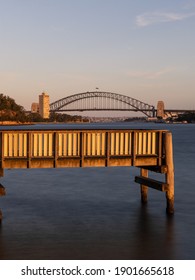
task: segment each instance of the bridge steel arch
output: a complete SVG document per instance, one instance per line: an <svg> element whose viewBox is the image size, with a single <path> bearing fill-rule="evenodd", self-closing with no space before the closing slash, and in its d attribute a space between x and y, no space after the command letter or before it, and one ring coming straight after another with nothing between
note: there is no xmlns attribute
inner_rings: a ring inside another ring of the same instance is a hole
<svg viewBox="0 0 195 280"><path fill-rule="evenodd" d="M127 110L132 111L140 111L144 114L149 117L154 117L155 115L155 111L156 111L154 106L143 102L131 97L123 95L117 93L107 92L94 91L92 92L87 92L75 94L58 100L50 104L50 111L65 111L61 108L65 108L70 104L76 102L83 99L98 98L102 98L115 100L120 103L129 105L132 109L125 109L125 106L118 109L114 108L108 109L107 110L117 110L123 111ZM77 110L75 108L75 112L80 110L84 111L91 110L106 110L106 109L107 108L103 108L97 107L99 108L91 108L85 109L81 108ZM73 111L68 109L67 109L67 111Z"/></svg>

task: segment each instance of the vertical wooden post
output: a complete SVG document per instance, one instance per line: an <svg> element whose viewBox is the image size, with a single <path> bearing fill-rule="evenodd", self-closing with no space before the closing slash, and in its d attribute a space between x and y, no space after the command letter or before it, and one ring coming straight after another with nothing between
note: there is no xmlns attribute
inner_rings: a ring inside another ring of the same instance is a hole
<svg viewBox="0 0 195 280"><path fill-rule="evenodd" d="M136 133L134 130L131 134L132 142L131 153L132 157L132 161L131 165L134 166L135 166L136 160L137 148Z"/></svg>
<svg viewBox="0 0 195 280"><path fill-rule="evenodd" d="M83 167L84 165L84 132L80 132L80 167Z"/></svg>
<svg viewBox="0 0 195 280"><path fill-rule="evenodd" d="M58 136L57 132L54 132L53 137L53 156L54 160L53 163L53 168L57 168L58 153Z"/></svg>
<svg viewBox="0 0 195 280"><path fill-rule="evenodd" d="M141 201L143 204L147 203L147 197L148 191L148 187L144 185L140 185L141 197ZM141 168L140 171L140 175L144 177L148 178L148 170Z"/></svg>
<svg viewBox="0 0 195 280"><path fill-rule="evenodd" d="M170 132L166 132L165 135L165 157L167 168L166 178L166 182L168 185L168 189L166 192L167 207L166 210L168 214L173 214L174 212L174 171L173 154L172 135Z"/></svg>
<svg viewBox="0 0 195 280"><path fill-rule="evenodd" d="M31 168L31 164L32 152L32 134L33 133L29 132L27 134L27 168ZM23 152L24 154L24 151Z"/></svg>
<svg viewBox="0 0 195 280"><path fill-rule="evenodd" d="M105 161L105 166L108 167L109 165L110 153L111 139L111 133L107 131L106 134L105 149L106 160Z"/></svg>

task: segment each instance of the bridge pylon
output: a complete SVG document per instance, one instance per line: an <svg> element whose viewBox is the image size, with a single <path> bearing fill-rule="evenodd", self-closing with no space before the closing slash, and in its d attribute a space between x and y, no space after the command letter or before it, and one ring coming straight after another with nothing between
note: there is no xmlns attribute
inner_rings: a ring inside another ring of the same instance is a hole
<svg viewBox="0 0 195 280"><path fill-rule="evenodd" d="M164 118L165 116L165 106L163 101L158 101L157 106L157 117L160 118Z"/></svg>

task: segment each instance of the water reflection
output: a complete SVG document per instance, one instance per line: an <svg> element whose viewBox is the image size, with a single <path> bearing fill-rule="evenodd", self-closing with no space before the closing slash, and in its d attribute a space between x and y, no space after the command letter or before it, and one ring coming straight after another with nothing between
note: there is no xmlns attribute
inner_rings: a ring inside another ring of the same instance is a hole
<svg viewBox="0 0 195 280"><path fill-rule="evenodd" d="M116 212L111 208L105 213L105 205L102 205L103 213L98 208L94 211L91 207L91 213L78 213L76 208L72 213L72 217L68 218L64 216L63 224L59 222L57 216L50 220L51 224L50 229L46 226L40 224L38 230L38 226L32 219L32 225L20 229L16 227L15 232L10 232L1 225L0 238L0 259L103 259L172 259L176 258L174 246L174 217L166 217L166 214L160 216L152 213L148 210L147 206L142 207L140 203L139 207L129 207L128 215L123 212L128 210L126 208ZM113 211L113 215L109 214Z"/></svg>
<svg viewBox="0 0 195 280"><path fill-rule="evenodd" d="M2 234L3 228L3 224L0 219L0 259L2 260L6 259L5 248L5 242L4 244Z"/></svg>
<svg viewBox="0 0 195 280"><path fill-rule="evenodd" d="M174 233L174 216L164 216L159 219L159 216L152 213L148 213L147 205L143 205L140 209L138 214L137 219L136 231L133 238L135 243L134 244L134 251L132 257L134 259L175 259L174 238L175 234Z"/></svg>

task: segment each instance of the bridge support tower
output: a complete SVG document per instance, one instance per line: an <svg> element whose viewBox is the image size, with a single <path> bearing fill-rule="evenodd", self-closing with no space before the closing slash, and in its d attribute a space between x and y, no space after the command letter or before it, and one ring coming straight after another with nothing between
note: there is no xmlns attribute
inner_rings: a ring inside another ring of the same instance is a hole
<svg viewBox="0 0 195 280"><path fill-rule="evenodd" d="M162 120L165 116L165 106L163 101L158 101L157 106L157 116L158 118L162 118Z"/></svg>

